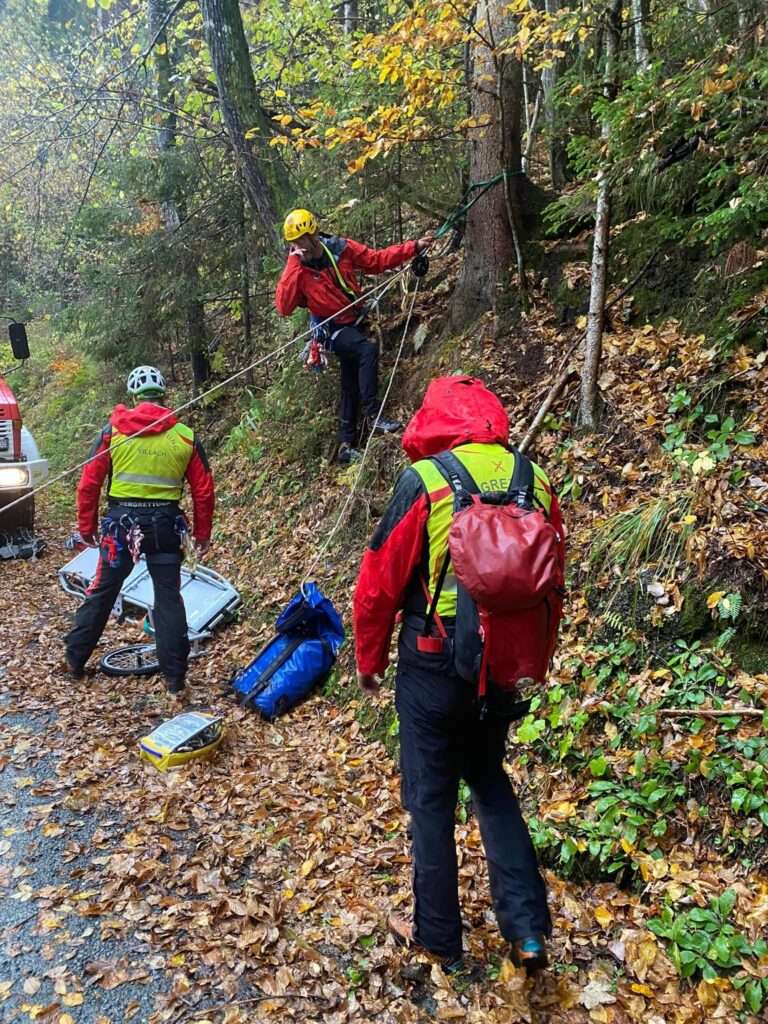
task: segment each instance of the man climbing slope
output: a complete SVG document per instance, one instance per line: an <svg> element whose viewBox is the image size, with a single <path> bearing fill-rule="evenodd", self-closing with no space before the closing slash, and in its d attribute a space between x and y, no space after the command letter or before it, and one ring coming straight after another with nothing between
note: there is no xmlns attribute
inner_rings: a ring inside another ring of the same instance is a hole
<svg viewBox="0 0 768 1024"><path fill-rule="evenodd" d="M372 428L381 409L378 394L378 346L365 335L364 325L357 322L362 310L359 305L347 306L362 293L356 273L379 274L398 267L428 247L432 240L431 236L378 250L371 249L354 240L319 233L317 219L308 210L298 209L288 214L284 223L284 238L290 245L286 264L276 288L275 302L278 313L287 317L299 307L307 308L313 321L318 322L333 318L324 327L327 348L338 356L341 372L340 438L338 461L345 465L360 456L356 449L359 405ZM375 429L381 432L396 432L402 425L396 421L379 418Z"/></svg>
<svg viewBox="0 0 768 1024"><path fill-rule="evenodd" d="M463 479L464 498L475 491L512 494L513 471L531 474L525 488L530 502L545 512L544 529L550 530L554 574L562 578L563 534L557 500L543 471L508 448L509 422L501 402L476 378L458 376L432 381L421 407L406 429L402 444L412 464L399 478L393 496L363 558L353 603L353 612L358 681L364 691L376 693L387 666L390 640L397 613L403 611L394 696L399 716L403 802L411 817L414 909L412 921L393 916L388 924L398 943L418 946L450 966L462 961L462 925L459 905L454 823L460 777L469 784L488 863L492 899L500 930L511 946L512 957L531 973L546 964L545 938L551 930L545 888L537 866L534 848L503 764L508 724L528 710L515 689L504 690L489 679L487 701L479 699L478 684L458 675L466 609L448 553L448 537L454 515L454 480ZM533 633L533 645L545 666L550 655L548 640L539 651L539 634ZM449 478L440 469L443 463L453 467ZM496 563L499 549L494 547L490 558ZM550 608L541 611L548 624Z"/></svg>
<svg viewBox="0 0 768 1024"><path fill-rule="evenodd" d="M144 553L153 583L157 657L170 694L184 690L189 650L185 609L180 593L181 547L188 525L179 505L185 480L189 483L194 509L193 536L200 554L208 551L215 503L213 478L202 446L191 430L153 400L162 398L166 389L162 373L152 366L139 366L130 373L126 387L136 406L117 405L90 453L99 456L84 467L77 492L79 531L87 543L99 546L99 564L87 597L77 612L73 628L65 638L67 665L72 676L79 678L104 629L117 595L139 556ZM108 508L98 530L98 507L102 485L108 476Z"/></svg>

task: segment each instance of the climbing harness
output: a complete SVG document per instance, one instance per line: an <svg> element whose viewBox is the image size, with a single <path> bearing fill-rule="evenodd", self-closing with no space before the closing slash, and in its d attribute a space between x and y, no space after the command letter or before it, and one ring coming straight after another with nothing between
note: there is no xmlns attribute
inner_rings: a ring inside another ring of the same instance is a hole
<svg viewBox="0 0 768 1024"><path fill-rule="evenodd" d="M144 539L144 534L138 520L126 514L121 517L120 521L120 525L125 532L127 546L134 565L138 562L141 555L141 546Z"/></svg>
<svg viewBox="0 0 768 1024"><path fill-rule="evenodd" d="M328 362L325 345L316 337L312 337L304 347L301 354L301 358L305 368L310 371L318 373L324 372L327 368Z"/></svg>
<svg viewBox="0 0 768 1024"><path fill-rule="evenodd" d="M110 568L116 567L119 563L123 546L119 539L119 524L113 520L104 517L101 524L100 549L102 554Z"/></svg>

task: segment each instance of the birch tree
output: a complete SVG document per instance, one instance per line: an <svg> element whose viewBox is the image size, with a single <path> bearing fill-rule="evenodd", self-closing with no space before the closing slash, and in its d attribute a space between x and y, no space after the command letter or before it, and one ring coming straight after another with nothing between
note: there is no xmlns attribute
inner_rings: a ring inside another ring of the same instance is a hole
<svg viewBox="0 0 768 1024"><path fill-rule="evenodd" d="M601 403L598 381L602 351L611 217L611 192L607 166L604 162L597 175L597 193L591 274L590 296L580 394L579 421L584 430L593 431L597 428ZM621 0L613 0L612 5L606 10L604 32L605 63L603 93L606 100L614 100L617 90L617 61L621 30ZM603 145L606 150L610 139L610 122L604 115L601 131Z"/></svg>

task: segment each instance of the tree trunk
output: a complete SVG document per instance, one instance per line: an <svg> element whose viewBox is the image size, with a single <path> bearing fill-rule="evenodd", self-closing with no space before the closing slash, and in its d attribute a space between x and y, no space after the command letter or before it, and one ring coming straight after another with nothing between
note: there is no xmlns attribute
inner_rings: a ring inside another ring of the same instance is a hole
<svg viewBox="0 0 768 1024"><path fill-rule="evenodd" d="M342 11L343 13L343 30L345 35L351 35L357 27L358 19L358 0L344 0Z"/></svg>
<svg viewBox="0 0 768 1024"><path fill-rule="evenodd" d="M268 162L267 155L271 125L260 105L238 0L200 0L204 23L204 32L215 74L222 118L241 173L247 198L262 226L269 244L282 247L277 227L279 220L275 201L285 205L288 198L287 178L281 164Z"/></svg>
<svg viewBox="0 0 768 1024"><path fill-rule="evenodd" d="M650 64L650 54L648 42L646 21L648 12L647 13L645 0L631 0L631 15L633 26L634 49L636 66L641 71L646 70Z"/></svg>
<svg viewBox="0 0 768 1024"><path fill-rule="evenodd" d="M606 167L601 167L597 179L598 192L596 205L589 308L585 341L585 353L581 379L579 423L584 430L594 431L598 425L601 401L598 382L601 361L607 279L611 213L610 184ZM614 100L617 90L617 59L621 28L621 0L613 0L612 6L605 13L605 65L603 93L607 100ZM601 133L605 146L610 138L609 121L604 120Z"/></svg>
<svg viewBox="0 0 768 1024"><path fill-rule="evenodd" d="M560 133L555 110L555 90L561 70L561 61L553 60L551 66L542 69L541 81L544 97L544 111L548 137L549 165L552 187L557 191L564 190L567 179L567 158L566 147ZM560 0L546 0L545 7L547 14L555 15L560 7Z"/></svg>
<svg viewBox="0 0 768 1024"><path fill-rule="evenodd" d="M176 145L176 121L172 80L174 68L165 25L171 8L170 0L148 0L148 18L150 33L158 38L154 54L155 68L155 92L159 108L162 112L161 128L156 137L161 171L161 215L166 233L172 237L178 230L184 216L183 196L177 199L171 155ZM195 388L204 383L211 376L206 337L204 305L200 299L200 278L194 255L181 244L178 248L179 274L182 281L182 303L187 341Z"/></svg>
<svg viewBox="0 0 768 1024"><path fill-rule="evenodd" d="M453 329L461 330L488 309L492 310L505 322L512 308L511 270L515 264L521 271L520 197L524 182L521 170L522 69L519 60L495 54L493 46L511 36L512 23L503 0L479 0L471 44L472 81L471 90L471 114L483 127L470 129L469 144L470 181L474 183L488 180L506 170L508 179L490 188L467 213L464 265L452 300L451 321ZM519 237L516 251L515 234Z"/></svg>

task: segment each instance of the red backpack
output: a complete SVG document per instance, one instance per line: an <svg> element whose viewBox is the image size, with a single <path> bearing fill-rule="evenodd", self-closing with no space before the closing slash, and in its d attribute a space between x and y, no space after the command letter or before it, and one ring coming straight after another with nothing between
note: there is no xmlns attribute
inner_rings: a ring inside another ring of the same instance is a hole
<svg viewBox="0 0 768 1024"><path fill-rule="evenodd" d="M436 610L449 562L457 579L457 606L454 643L454 665L459 676L478 684L479 701L484 704L488 680L507 691L534 681L543 682L554 651L564 595L560 551L562 541L534 496L534 469L529 459L512 448L515 461L513 474L506 492L481 492L457 456L448 452L432 458L454 493L454 513L445 556L425 623L424 638L431 636L433 621L442 637L448 636Z"/></svg>

